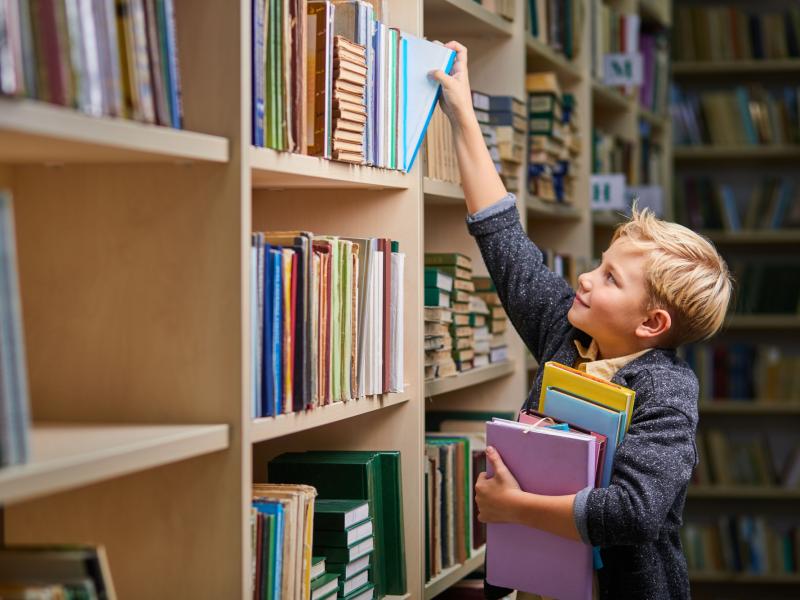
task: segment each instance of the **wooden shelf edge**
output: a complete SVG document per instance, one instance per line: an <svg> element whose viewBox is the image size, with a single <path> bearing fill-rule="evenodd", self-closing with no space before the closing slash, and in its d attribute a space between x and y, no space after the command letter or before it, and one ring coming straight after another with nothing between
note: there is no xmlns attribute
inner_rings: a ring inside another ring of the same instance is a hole
<svg viewBox="0 0 800 600"><path fill-rule="evenodd" d="M719 244L777 244L800 243L800 230L756 230L726 231L706 230L699 232L713 242Z"/></svg>
<svg viewBox="0 0 800 600"><path fill-rule="evenodd" d="M662 129L667 127L669 123L669 118L665 115L659 115L643 106L639 105L638 109L640 118L656 129Z"/></svg>
<svg viewBox="0 0 800 600"><path fill-rule="evenodd" d="M784 59L782 60L749 60L727 61L677 61L672 63L672 75L677 76L738 74L752 72L762 73L767 72L800 72L800 59Z"/></svg>
<svg viewBox="0 0 800 600"><path fill-rule="evenodd" d="M562 77L574 81L579 81L582 77L580 69L572 64L566 57L556 52L549 47L533 37L530 32L526 32L526 51L528 60L532 60L539 63L545 63L556 71Z"/></svg>
<svg viewBox="0 0 800 600"><path fill-rule="evenodd" d="M632 111L636 105L632 99L626 97L616 89L607 86L597 81L593 81L591 86L592 92L592 100L593 106L613 109L616 112L623 112Z"/></svg>
<svg viewBox="0 0 800 600"><path fill-rule="evenodd" d="M429 12L429 16L424 19L426 23L444 20L447 24L447 28L452 37L459 35L469 36L510 37L513 33L513 22L507 20L501 16L487 9L473 0L427 0L423 3L425 12ZM426 28L426 36L431 31L437 31L435 26Z"/></svg>
<svg viewBox="0 0 800 600"><path fill-rule="evenodd" d="M724 159L737 160L800 159L800 145L764 145L736 146L709 145L699 146L674 146L673 151L673 156L676 161L701 160L719 160Z"/></svg>
<svg viewBox="0 0 800 600"><path fill-rule="evenodd" d="M391 393L378 396L373 396L345 402L339 402L316 408L312 410L252 420L249 427L249 438L251 443L257 443L266 441L346 420L379 410L408 402L411 398L410 389L407 385L405 391L401 393Z"/></svg>
<svg viewBox="0 0 800 600"><path fill-rule="evenodd" d="M800 415L800 402L775 402L740 400L711 400L699 402L699 410L702 415L731 415L754 416L760 415L771 416L779 416Z"/></svg>
<svg viewBox="0 0 800 600"><path fill-rule="evenodd" d="M469 387L497 379L509 375L514 372L515 366L513 361L507 360L475 369L450 377L430 381L425 383L425 396L430 397Z"/></svg>
<svg viewBox="0 0 800 600"><path fill-rule="evenodd" d="M456 565L445 570L425 584L425 591L424 596L425 600L429 600L447 589L481 566L483 564L485 556L485 545L473 552L473 554L465 563Z"/></svg>
<svg viewBox="0 0 800 600"><path fill-rule="evenodd" d="M525 205L528 216L533 216L555 220L577 220L581 218L581 211L575 206L559 203L545 202L536 197L526 196L525 201Z"/></svg>
<svg viewBox="0 0 800 600"><path fill-rule="evenodd" d="M407 189L411 184L412 175L406 174L399 171L360 165L354 165L322 158L250 146L251 187L259 189Z"/></svg>
<svg viewBox="0 0 800 600"><path fill-rule="evenodd" d="M769 330L800 329L800 315L733 315L726 320L724 327L727 330Z"/></svg>
<svg viewBox="0 0 800 600"><path fill-rule="evenodd" d="M726 486L711 484L707 485L697 485L688 487L688 497L699 499L721 499L744 500L800 500L800 489L786 488L775 486Z"/></svg>
<svg viewBox="0 0 800 600"><path fill-rule="evenodd" d="M1 98L0 106L0 161L13 164L48 163L116 163L200 161L222 163L229 161L229 144L226 138L189 131L142 123L126 119L90 116L73 109L28 99L13 99Z"/></svg>
<svg viewBox="0 0 800 600"><path fill-rule="evenodd" d="M707 572L689 571L689 578L691 583L709 583L718 584L722 583L741 584L776 584L780 585L791 584L796 585L800 584L800 574L767 574L763 575L739 573L713 572Z"/></svg>
<svg viewBox="0 0 800 600"><path fill-rule="evenodd" d="M38 423L31 430L32 459L27 464L7 467L0 470L0 503L8 504L88 485L116 477L157 467L226 449L229 443L229 426L224 424L208 425L138 425Z"/></svg>
<svg viewBox="0 0 800 600"><path fill-rule="evenodd" d="M432 179L425 176L423 180L423 188L425 203L435 205L445 204L460 205L464 206L465 199L463 189L460 184Z"/></svg>

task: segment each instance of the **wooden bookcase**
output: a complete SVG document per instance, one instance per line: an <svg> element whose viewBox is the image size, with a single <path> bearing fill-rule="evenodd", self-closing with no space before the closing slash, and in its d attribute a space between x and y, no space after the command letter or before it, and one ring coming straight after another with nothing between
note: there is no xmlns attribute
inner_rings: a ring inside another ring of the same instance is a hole
<svg viewBox="0 0 800 600"><path fill-rule="evenodd" d="M0 99L0 184L13 192L33 416L34 461L26 465L0 471L0 502L4 503L4 535L7 542L99 542L107 547L115 584L122 598L251 598L249 500L251 483L266 480L266 462L281 452L309 449L388 449L401 450L408 598L430 598L482 564L481 554L427 584L424 580L423 446L425 409L517 410L526 395L529 364L521 340L509 331L509 362L430 384L423 383L423 252L458 251L473 257L476 275L487 272L464 222L463 194L458 186L423 179L420 164L409 175L254 148L250 146L250 2L176 1L176 12L186 129L179 131L112 119L97 119L37 102ZM405 295L405 391L272 419L250 420L249 232L289 227L339 235L392 237L406 254ZM582 54L572 62L533 39L525 30L527 2L518 0L513 23L500 18L471 0L389 0L389 24L436 40L458 39L469 47L471 83L476 90L525 98L525 72L556 70L564 90L576 94L583 141L574 206L550 205L521 191L517 198L523 224L536 243L590 262L595 244L604 244L609 222L594 221L588 199L592 123L603 118L635 140L638 118L660 125L668 150L669 125L590 79L588 4L585 0ZM669 2L625 0L618 6L668 24ZM671 160L666 159L664 181L669 181ZM522 183L528 166L520 166Z"/></svg>

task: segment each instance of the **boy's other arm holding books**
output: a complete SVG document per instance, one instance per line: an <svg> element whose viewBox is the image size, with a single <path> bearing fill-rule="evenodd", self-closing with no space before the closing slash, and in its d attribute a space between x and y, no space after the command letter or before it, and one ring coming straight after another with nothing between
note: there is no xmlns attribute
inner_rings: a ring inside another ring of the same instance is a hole
<svg viewBox="0 0 800 600"><path fill-rule="evenodd" d="M473 110L467 68L467 49L456 42L446 44L458 54L450 77L439 70L431 75L443 85L442 106L452 125L456 150L469 217L468 222L470 233L475 237L503 305L516 329L537 360L548 354L548 344L562 328L569 327L566 317L575 294L564 280L553 273L544 265L542 253L527 236L522 228L513 195L508 194L494 166Z"/></svg>

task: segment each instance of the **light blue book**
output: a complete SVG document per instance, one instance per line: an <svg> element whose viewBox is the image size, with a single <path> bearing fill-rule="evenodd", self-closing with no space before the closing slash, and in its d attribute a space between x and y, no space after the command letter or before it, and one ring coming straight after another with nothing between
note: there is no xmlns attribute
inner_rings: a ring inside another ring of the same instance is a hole
<svg viewBox="0 0 800 600"><path fill-rule="evenodd" d="M620 432L624 430L625 413L606 408L553 387L549 387L546 392L546 399L547 415L553 418L602 435L607 437L602 477L600 483L601 487L607 487L610 481L615 451L617 446L621 440Z"/></svg>
<svg viewBox="0 0 800 600"><path fill-rule="evenodd" d="M411 170L440 93L440 84L428 76L430 72L441 69L449 75L454 64L456 53L444 46L403 33L401 45L402 58L401 63L403 68L402 77L403 90L401 96L403 101L402 112L403 161L402 170L407 172Z"/></svg>

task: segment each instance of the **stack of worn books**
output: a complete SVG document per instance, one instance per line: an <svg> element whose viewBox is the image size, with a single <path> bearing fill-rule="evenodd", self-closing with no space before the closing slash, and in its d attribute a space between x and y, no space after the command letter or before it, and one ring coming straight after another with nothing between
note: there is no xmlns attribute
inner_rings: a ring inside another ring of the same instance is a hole
<svg viewBox="0 0 800 600"><path fill-rule="evenodd" d="M426 381L453 376L457 373L455 363L452 356L453 340L450 334L450 326L453 321L452 309L447 307L425 306L424 311L424 325L425 377Z"/></svg>
<svg viewBox="0 0 800 600"><path fill-rule="evenodd" d="M367 119L367 111L365 103L367 80L366 48L337 35L334 40L333 123L333 159L360 164L365 163L364 135Z"/></svg>
<svg viewBox="0 0 800 600"><path fill-rule="evenodd" d="M485 321L488 330L489 348L489 362L494 363L508 360L508 348L506 334L508 323L507 315L502 305L494 284L490 277L474 277L473 281L475 285L475 295L486 303L488 311Z"/></svg>

